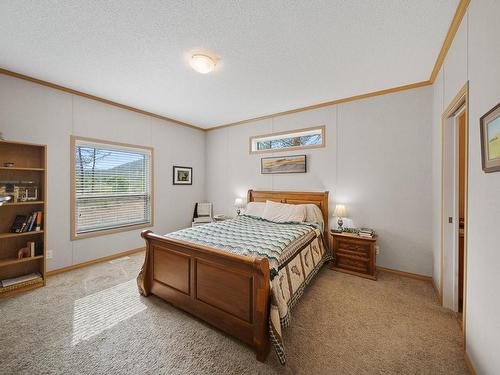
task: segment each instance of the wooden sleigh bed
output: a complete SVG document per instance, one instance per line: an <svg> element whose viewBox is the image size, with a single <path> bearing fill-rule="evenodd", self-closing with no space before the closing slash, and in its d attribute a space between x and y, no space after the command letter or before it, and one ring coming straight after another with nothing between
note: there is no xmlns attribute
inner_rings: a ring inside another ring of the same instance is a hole
<svg viewBox="0 0 500 375"><path fill-rule="evenodd" d="M269 325L270 293L270 271L268 258L262 257L251 257L234 254L206 246L165 237L146 230L141 235L146 241L146 257L144 266L138 278L139 288L142 294L146 296L153 294L190 313L217 328L239 339L254 348L257 360L265 362L270 350ZM248 190L248 202L264 202L268 200L291 204L315 204L320 208L323 218L325 239L328 229L328 192L281 192Z"/></svg>

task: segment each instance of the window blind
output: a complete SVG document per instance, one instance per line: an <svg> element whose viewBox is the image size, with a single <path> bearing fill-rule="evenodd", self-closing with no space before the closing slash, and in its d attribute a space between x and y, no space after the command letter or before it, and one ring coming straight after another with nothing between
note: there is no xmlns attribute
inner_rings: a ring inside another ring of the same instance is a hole
<svg viewBox="0 0 500 375"><path fill-rule="evenodd" d="M77 235L92 232L136 225L151 223L151 195L152 189L151 150L147 149L117 146L110 144L77 140L75 144L74 155L76 223L75 231Z"/></svg>

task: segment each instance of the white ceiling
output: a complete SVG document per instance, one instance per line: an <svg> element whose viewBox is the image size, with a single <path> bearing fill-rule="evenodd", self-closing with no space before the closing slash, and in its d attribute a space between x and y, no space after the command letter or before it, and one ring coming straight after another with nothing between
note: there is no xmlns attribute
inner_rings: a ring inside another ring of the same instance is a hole
<svg viewBox="0 0 500 375"><path fill-rule="evenodd" d="M428 80L459 0L363 0L289 1L283 0L237 1L231 0L193 1L90 1L0 0L0 67L205 128L406 84ZM190 53L197 50L214 51L221 60L214 73L206 75L195 73L187 64Z"/></svg>

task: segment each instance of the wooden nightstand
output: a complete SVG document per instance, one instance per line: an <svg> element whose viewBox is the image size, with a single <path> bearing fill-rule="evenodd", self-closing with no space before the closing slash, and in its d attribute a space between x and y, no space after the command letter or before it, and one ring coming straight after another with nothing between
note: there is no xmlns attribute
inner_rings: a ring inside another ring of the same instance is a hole
<svg viewBox="0 0 500 375"><path fill-rule="evenodd" d="M330 244L334 256L334 260L329 267L334 270L354 275L374 280L377 280L376 271L376 251L375 247L376 243L376 237L372 238L367 238L361 237L356 234L346 233L334 233L330 232L329 237Z"/></svg>

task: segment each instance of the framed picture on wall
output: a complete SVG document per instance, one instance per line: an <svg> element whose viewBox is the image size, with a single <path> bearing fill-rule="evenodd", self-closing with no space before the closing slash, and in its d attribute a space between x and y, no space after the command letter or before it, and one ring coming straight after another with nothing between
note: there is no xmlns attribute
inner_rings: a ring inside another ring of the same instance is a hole
<svg viewBox="0 0 500 375"><path fill-rule="evenodd" d="M486 173L500 171L500 103L480 118L481 147L482 153L482 165L483 169Z"/></svg>
<svg viewBox="0 0 500 375"><path fill-rule="evenodd" d="M192 185L192 167L173 166L173 184L176 185Z"/></svg>
<svg viewBox="0 0 500 375"><path fill-rule="evenodd" d="M272 157L261 158L261 174L270 174L293 173L306 173L306 155L292 155L288 156Z"/></svg>

